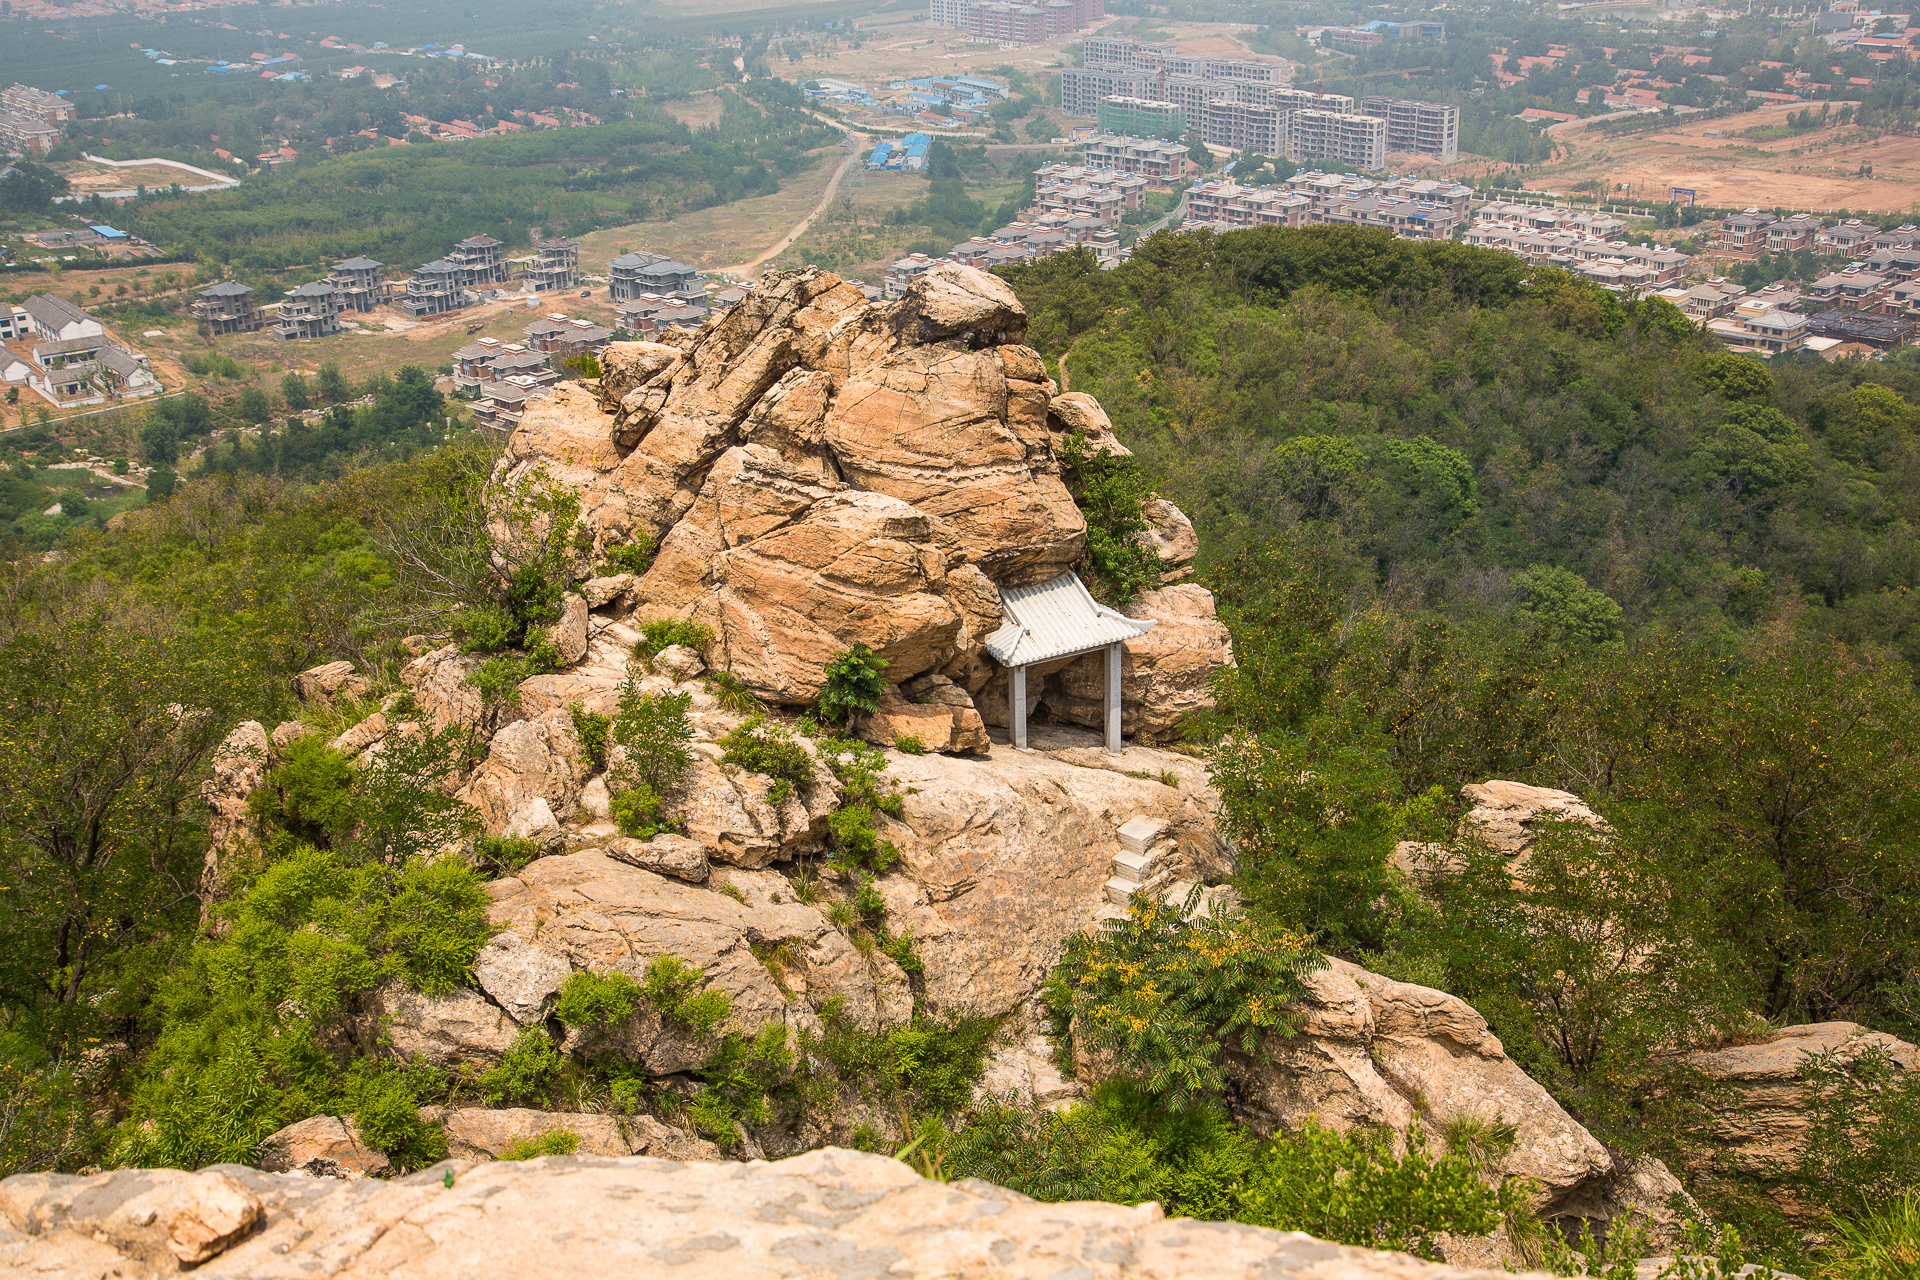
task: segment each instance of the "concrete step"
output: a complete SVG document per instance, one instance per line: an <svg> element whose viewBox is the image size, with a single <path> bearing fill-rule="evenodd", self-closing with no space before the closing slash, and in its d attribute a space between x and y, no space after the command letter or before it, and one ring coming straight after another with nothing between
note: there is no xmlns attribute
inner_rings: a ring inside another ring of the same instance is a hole
<svg viewBox="0 0 1920 1280"><path fill-rule="evenodd" d="M1142 883L1147 879L1152 862L1150 858L1143 854L1124 851L1110 859L1114 877L1130 879L1137 884Z"/></svg>
<svg viewBox="0 0 1920 1280"><path fill-rule="evenodd" d="M1126 907L1131 900L1133 893L1139 886L1139 882L1126 880L1118 877L1108 879L1105 885L1105 895L1107 900L1117 906Z"/></svg>
<svg viewBox="0 0 1920 1280"><path fill-rule="evenodd" d="M1137 815L1117 829L1123 851L1145 855L1154 843L1160 839L1168 828L1167 820Z"/></svg>

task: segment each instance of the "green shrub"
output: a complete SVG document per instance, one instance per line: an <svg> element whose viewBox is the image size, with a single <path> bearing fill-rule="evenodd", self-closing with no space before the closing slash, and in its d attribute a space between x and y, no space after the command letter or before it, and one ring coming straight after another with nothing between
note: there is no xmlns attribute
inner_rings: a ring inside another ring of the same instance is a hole
<svg viewBox="0 0 1920 1280"><path fill-rule="evenodd" d="M549 1035L537 1026L523 1029L497 1065L478 1076L475 1082L488 1106L517 1105L541 1105L547 1101L552 1087L560 1075L563 1063Z"/></svg>
<svg viewBox="0 0 1920 1280"><path fill-rule="evenodd" d="M610 577L621 573L644 574L650 565L656 551L650 539L644 538L634 543L607 547L603 552L604 560L596 569L597 576Z"/></svg>
<svg viewBox="0 0 1920 1280"><path fill-rule="evenodd" d="M1820 1280L1907 1280L1920 1274L1920 1191L1910 1188L1888 1200L1884 1206L1854 1219L1833 1218L1827 1225L1832 1236L1831 1257L1819 1271Z"/></svg>
<svg viewBox="0 0 1920 1280"><path fill-rule="evenodd" d="M466 653L496 653L515 646L523 630L508 610L502 605L489 602L465 608L454 615L451 626L454 637Z"/></svg>
<svg viewBox="0 0 1920 1280"><path fill-rule="evenodd" d="M882 674L887 664L865 643L856 643L848 650L835 654L825 667L823 688L819 700L819 711L830 720L843 723L855 711L873 712L877 707L887 685Z"/></svg>
<svg viewBox="0 0 1920 1280"><path fill-rule="evenodd" d="M641 627L642 639L634 645L634 656L648 661L663 650L676 645L703 652L714 638L711 628L703 623L685 619L663 619L645 622Z"/></svg>
<svg viewBox="0 0 1920 1280"><path fill-rule="evenodd" d="M774 779L767 798L774 804L781 804L792 795L794 786L811 783L812 775L812 758L784 726L767 723L763 715L755 713L719 740L725 762Z"/></svg>
<svg viewBox="0 0 1920 1280"><path fill-rule="evenodd" d="M634 839L647 840L660 833L664 828L661 816L662 798L645 782L613 792L610 799L610 810L614 821L624 835Z"/></svg>
<svg viewBox="0 0 1920 1280"><path fill-rule="evenodd" d="M576 702L569 705L568 709L575 734L580 740L587 757L595 769L604 769L606 764L607 748L612 721L611 717L587 711L582 704Z"/></svg>
<svg viewBox="0 0 1920 1280"><path fill-rule="evenodd" d="M610 786L633 788L642 784L664 798L692 765L693 756L688 746L694 736L688 715L691 694L650 694L640 691L637 671L630 671L621 693L619 707L610 730L610 738L623 748L624 760L609 779Z"/></svg>
<svg viewBox="0 0 1920 1280"><path fill-rule="evenodd" d="M520 837L480 837L473 842L473 860L478 870L489 879L512 876L543 854L543 847L535 841Z"/></svg>
<svg viewBox="0 0 1920 1280"><path fill-rule="evenodd" d="M1070 939L1057 977L1071 998L1076 1037L1094 1051L1114 1054L1122 1074L1177 1102L1217 1097L1224 1086L1222 1051L1230 1046L1263 1061L1268 1036L1293 1034L1294 1018L1287 1007L1302 992L1301 976L1323 962L1304 937L1217 909L1192 921L1183 918L1190 905L1137 896L1125 920L1108 921L1099 933L1081 933Z"/></svg>
<svg viewBox="0 0 1920 1280"><path fill-rule="evenodd" d="M297 838L324 845L343 833L352 820L355 771L349 758L318 735L309 735L290 742L283 751L283 764L266 774L265 785L255 791L248 803L257 816L271 817Z"/></svg>
<svg viewBox="0 0 1920 1280"><path fill-rule="evenodd" d="M833 845L828 861L843 872L861 870L876 872L888 870L899 858L897 846L879 836L876 815L883 813L897 817L903 810L903 798L884 784L885 754L874 746L849 739L837 739L822 743L822 757L842 785L842 804L828 819Z"/></svg>
<svg viewBox="0 0 1920 1280"><path fill-rule="evenodd" d="M502 1161L521 1161L547 1156L572 1154L580 1148L581 1138L576 1132L559 1127L533 1139L515 1139L504 1148L497 1158Z"/></svg>
<svg viewBox="0 0 1920 1280"><path fill-rule="evenodd" d="M905 754L917 756L924 755L926 751L925 743L918 737L910 734L902 734L897 736L893 744L894 748Z"/></svg>
<svg viewBox="0 0 1920 1280"><path fill-rule="evenodd" d="M1067 437L1060 454L1067 485L1087 522L1087 586L1096 599L1110 605L1122 605L1144 590L1156 587L1165 568L1158 555L1137 536L1145 530L1144 503L1152 495L1136 458L1112 456L1104 450L1089 455L1085 437L1076 432Z"/></svg>
<svg viewBox="0 0 1920 1280"><path fill-rule="evenodd" d="M982 1177L1043 1201L1096 1199L1127 1203L1157 1200L1171 1214L1306 1232L1337 1243L1403 1250L1435 1259L1437 1234L1485 1235L1506 1217L1524 1213L1525 1187L1511 1180L1490 1188L1478 1163L1462 1154L1430 1155L1417 1129L1410 1133L1404 1155L1394 1155L1392 1134L1358 1128L1341 1135L1314 1126L1263 1146L1215 1106L1168 1107L1161 1096L1122 1080L1110 1080L1097 1087L1090 1101L1059 1114L989 1106L975 1123L946 1139L943 1155L950 1175Z"/></svg>
<svg viewBox="0 0 1920 1280"><path fill-rule="evenodd" d="M731 1013L730 1002L725 993L717 990L700 990L705 981L705 972L671 955L661 955L650 962L639 991L661 1015L703 1035L712 1033Z"/></svg>
<svg viewBox="0 0 1920 1280"><path fill-rule="evenodd" d="M444 1130L419 1119L419 1100L398 1075L388 1074L361 1085L353 1114L354 1122L366 1142L387 1156L397 1172L411 1172L445 1159L448 1149Z"/></svg>
<svg viewBox="0 0 1920 1280"><path fill-rule="evenodd" d="M703 676L703 685L722 707L737 714L746 715L754 713L760 709L759 700L744 682L727 671L715 671Z"/></svg>
<svg viewBox="0 0 1920 1280"><path fill-rule="evenodd" d="M645 994L642 988L626 975L615 971L599 976L584 970L573 973L561 987L554 1013L563 1023L576 1028L591 1029L625 1021Z"/></svg>

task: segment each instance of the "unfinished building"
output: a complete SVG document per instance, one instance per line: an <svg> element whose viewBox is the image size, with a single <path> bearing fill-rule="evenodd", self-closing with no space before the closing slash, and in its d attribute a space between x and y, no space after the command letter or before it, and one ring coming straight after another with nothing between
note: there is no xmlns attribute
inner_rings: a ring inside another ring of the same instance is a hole
<svg viewBox="0 0 1920 1280"><path fill-rule="evenodd" d="M528 262L523 277L526 285L537 293L572 289L578 285L579 248L573 242L562 240L551 240L540 243L537 257Z"/></svg>
<svg viewBox="0 0 1920 1280"><path fill-rule="evenodd" d="M217 283L200 292L198 299L189 306L190 313L207 324L213 336L257 332L264 323L255 305L253 288L240 283L228 281Z"/></svg>
<svg viewBox="0 0 1920 1280"><path fill-rule="evenodd" d="M1457 105L1394 98L1383 95L1368 95L1361 98L1360 107L1364 114L1381 118L1387 122L1386 150L1393 153L1426 156L1445 161L1458 159L1460 109Z"/></svg>
<svg viewBox="0 0 1920 1280"><path fill-rule="evenodd" d="M325 280L303 284L288 292L281 306L280 317L273 327L273 334L277 340L302 340L330 336L341 333L339 317L342 307L337 287Z"/></svg>
<svg viewBox="0 0 1920 1280"><path fill-rule="evenodd" d="M370 258L357 256L336 263L326 282L335 288L341 310L359 313L369 312L391 300L394 285L384 279L383 264Z"/></svg>

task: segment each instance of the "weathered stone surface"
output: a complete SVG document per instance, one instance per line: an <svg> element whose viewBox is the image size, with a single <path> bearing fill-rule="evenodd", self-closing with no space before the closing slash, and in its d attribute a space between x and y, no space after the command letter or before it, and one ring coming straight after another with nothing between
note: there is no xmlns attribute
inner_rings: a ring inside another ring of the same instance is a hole
<svg viewBox="0 0 1920 1280"><path fill-rule="evenodd" d="M709 864L705 847L693 840L669 833L663 833L644 841L619 836L605 842L605 849L609 855L622 863L662 875L697 884L708 880Z"/></svg>
<svg viewBox="0 0 1920 1280"><path fill-rule="evenodd" d="M249 806L252 793L261 785L270 762L271 743L261 722L249 720L237 725L213 752L210 777L201 785L201 795L209 809L209 844L198 893L204 908L224 895L227 872L224 862L239 846L255 841L259 837Z"/></svg>
<svg viewBox="0 0 1920 1280"><path fill-rule="evenodd" d="M1048 412L1048 428L1060 436L1078 434L1086 439L1086 451L1090 456L1104 452L1115 457L1131 457L1131 453L1114 435L1110 419L1094 397L1083 392L1068 392L1052 397Z"/></svg>
<svg viewBox="0 0 1920 1280"><path fill-rule="evenodd" d="M1053 1060L1052 1046L1044 1036L1034 1035L1014 1045L994 1045L975 1090L975 1099L997 1101L1026 1111L1038 1107L1053 1110L1063 1109L1085 1096L1086 1088L1061 1070Z"/></svg>
<svg viewBox="0 0 1920 1280"><path fill-rule="evenodd" d="M663 649L652 658L652 665L657 672L677 683L683 683L704 673L706 665L700 653L690 647L679 645L670 645Z"/></svg>
<svg viewBox="0 0 1920 1280"><path fill-rule="evenodd" d="M570 593L563 598L560 619L548 628L548 636L556 651L562 665L571 666L578 663L587 655L589 602L584 596Z"/></svg>
<svg viewBox="0 0 1920 1280"><path fill-rule="evenodd" d="M465 681L485 660L477 655L463 655L456 645L446 645L418 657L401 670L400 679L412 692L416 702L427 715L433 729L439 732L457 724L479 731L489 731L493 726L491 717L478 690Z"/></svg>
<svg viewBox="0 0 1920 1280"><path fill-rule="evenodd" d="M931 1012L1009 1013L1034 995L1072 934L1095 925L1112 857L1120 851L1117 828L1140 813L1162 818L1197 842L1216 843L1207 793L1168 787L1105 768L1079 767L1038 751L995 750L984 759L937 755L889 757L888 777L905 794L902 819L881 819L881 834L901 848L902 866L879 880L892 917L911 929L925 967L923 997ZM1152 772L1181 757L1136 746L1119 758L1117 768Z"/></svg>
<svg viewBox="0 0 1920 1280"><path fill-rule="evenodd" d="M272 1134L263 1144L259 1167L268 1172L347 1179L388 1176L391 1171L387 1156L365 1143L357 1126L341 1116L315 1116L288 1126Z"/></svg>
<svg viewBox="0 0 1920 1280"><path fill-rule="evenodd" d="M673 801L688 837L704 846L711 861L749 868L760 868L818 847L828 834L828 818L838 806L842 788L823 766L815 762L812 783L796 785L779 805L772 802L773 779L721 763L722 749L710 742L695 743L693 769L675 789Z"/></svg>
<svg viewBox="0 0 1920 1280"><path fill-rule="evenodd" d="M557 994L574 969L564 958L529 944L521 935L510 931L495 935L478 951L472 970L480 989L521 1025L537 1025L543 1023L552 1010Z"/></svg>
<svg viewBox="0 0 1920 1280"><path fill-rule="evenodd" d="M549 851L558 849L564 842L564 832L548 801L543 797L536 796L519 802L510 813L500 833L504 837L529 841Z"/></svg>
<svg viewBox="0 0 1920 1280"><path fill-rule="evenodd" d="M1462 787L1461 794L1473 807L1461 822L1461 834L1479 839L1508 856L1510 865L1515 865L1530 852L1540 826L1555 821L1574 821L1602 831L1606 824L1579 798L1571 793L1505 780L1490 780L1484 783L1471 783Z"/></svg>
<svg viewBox="0 0 1920 1280"><path fill-rule="evenodd" d="M1199 551L1198 537L1189 518L1170 501L1155 497L1143 503L1143 515L1148 528L1134 536L1159 556L1165 568L1162 577L1162 585L1171 584L1191 575L1193 562Z"/></svg>
<svg viewBox="0 0 1920 1280"><path fill-rule="evenodd" d="M811 1025L811 1011L838 995L853 1021L874 1029L910 1019L913 1005L904 975L882 956L870 962L814 908L793 900L791 886L777 873L726 869L724 882L740 890L746 902L624 864L601 849L536 860L513 878L491 883L493 924L575 967L642 978L651 959L671 954L703 971L708 986L729 996L733 1028L752 1033L772 1021ZM797 971L788 983L796 1002L792 1004L751 949L756 942L770 948L788 947Z"/></svg>
<svg viewBox="0 0 1920 1280"><path fill-rule="evenodd" d="M361 699L369 695L373 688L372 682L364 676L357 674L352 662L338 661L311 668L293 677L293 690L303 703L324 708L331 706L335 698Z"/></svg>
<svg viewBox="0 0 1920 1280"><path fill-rule="evenodd" d="M1155 628L1124 643L1122 666L1122 711L1124 731L1144 742L1162 742L1176 738L1186 717L1214 706L1210 690L1212 675L1233 661L1230 634L1216 618L1212 593L1195 584L1181 584L1143 593L1120 610L1130 617L1156 620ZM1102 725L1105 672L1105 653L1094 653L1075 659L1049 681L1044 699L1052 712L1070 722L1090 726Z"/></svg>
<svg viewBox="0 0 1920 1280"><path fill-rule="evenodd" d="M1444 992L1395 981L1337 959L1307 977L1299 1035L1270 1041L1271 1064L1241 1061L1236 1068L1248 1087L1247 1106L1264 1126L1292 1129L1311 1118L1340 1131L1357 1124L1390 1127L1400 1133L1417 1124L1439 1145L1445 1122L1458 1116L1515 1125L1518 1141L1497 1166L1499 1172L1534 1179L1539 1185L1534 1207L1545 1215L1599 1216L1599 1197L1614 1170L1610 1154L1510 1059L1483 1019L1465 1002Z"/></svg>
<svg viewBox="0 0 1920 1280"><path fill-rule="evenodd" d="M557 1131L567 1131L579 1137L578 1155L605 1157L648 1156L664 1160L719 1160L721 1151L712 1143L666 1125L651 1116L620 1116L601 1114L552 1112L527 1109L464 1109L422 1108L422 1119L444 1126L451 1159L481 1161L501 1158L515 1143L531 1144Z"/></svg>
<svg viewBox="0 0 1920 1280"><path fill-rule="evenodd" d="M1885 1053L1896 1068L1908 1072L1920 1070L1920 1047L1851 1022L1827 1022L1785 1028L1756 1043L1691 1054L1688 1063L1731 1088L1733 1100L1715 1109L1714 1131L1737 1170L1762 1178L1794 1167L1804 1153L1810 1125L1805 1106L1807 1084L1798 1074L1806 1056L1831 1052L1839 1062L1849 1062L1872 1050Z"/></svg>
<svg viewBox="0 0 1920 1280"><path fill-rule="evenodd" d="M364 1039L404 1060L418 1060L438 1067L492 1066L509 1047L521 1029L508 1014L466 987L438 996L421 995L396 978L373 990L366 999L368 1022Z"/></svg>
<svg viewBox="0 0 1920 1280"><path fill-rule="evenodd" d="M261 1205L261 1224L221 1254L220 1276L256 1280L308 1274L424 1280L473 1275L556 1280L615 1275L643 1280L739 1278L926 1276L1042 1280L1067 1275L1157 1280L1509 1280L1504 1272L1456 1268L1239 1224L1165 1220L1157 1205L1043 1204L978 1181L931 1183L891 1158L831 1148L768 1164L578 1156L473 1165L457 1159L390 1183L319 1180L226 1167L213 1176L231 1178ZM109 1276L140 1280L173 1268L147 1259L122 1215L143 1194L177 1172L124 1170L90 1177L24 1174L0 1184L7 1228L0 1228L0 1264L36 1275Z"/></svg>
<svg viewBox="0 0 1920 1280"><path fill-rule="evenodd" d="M519 720L508 724L493 736L487 757L460 792L458 797L473 806L489 834L501 835L526 801L544 800L554 819L571 815L590 768L572 734L570 721L563 710L551 710L536 720Z"/></svg>

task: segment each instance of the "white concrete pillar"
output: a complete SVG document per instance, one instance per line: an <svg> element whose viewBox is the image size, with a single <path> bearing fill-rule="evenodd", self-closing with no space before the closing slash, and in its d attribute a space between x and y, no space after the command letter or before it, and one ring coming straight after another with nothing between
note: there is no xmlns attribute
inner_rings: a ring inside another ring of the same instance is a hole
<svg viewBox="0 0 1920 1280"><path fill-rule="evenodd" d="M1022 665L1011 668L1009 684L1009 720L1011 743L1017 749L1025 749L1027 745L1027 718L1026 667Z"/></svg>
<svg viewBox="0 0 1920 1280"><path fill-rule="evenodd" d="M1123 750L1122 737L1122 643L1107 645L1105 669L1105 722L1106 750L1111 753L1119 753Z"/></svg>

